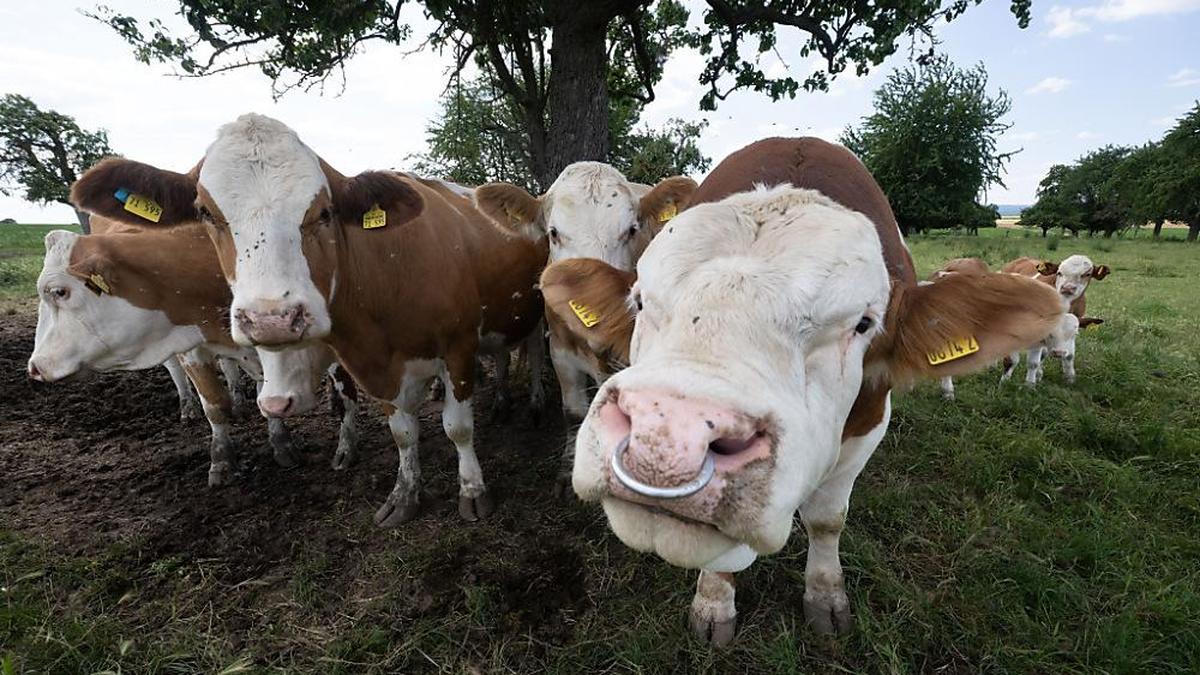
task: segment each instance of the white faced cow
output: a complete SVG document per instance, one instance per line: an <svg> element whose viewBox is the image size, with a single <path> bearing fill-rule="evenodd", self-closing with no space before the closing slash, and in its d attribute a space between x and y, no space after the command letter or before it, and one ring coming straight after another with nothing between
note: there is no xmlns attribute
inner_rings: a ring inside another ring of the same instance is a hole
<svg viewBox="0 0 1200 675"><path fill-rule="evenodd" d="M728 157L699 187L689 208L664 228L637 263L637 280L607 273L601 261L570 261L549 267L541 278L548 309L573 320L571 304L630 315L622 335L566 321L578 334L628 349L630 366L607 380L596 395L577 437L573 487L583 500L601 502L614 533L629 546L701 572L690 618L695 631L718 643L731 639L735 616L733 574L786 544L797 509L810 536L803 613L818 631L846 630L851 619L837 550L853 482L888 429L891 387L918 377L974 371L1049 332L1060 313L1057 295L1044 285L1011 275L957 276L929 286L917 286L910 257L884 195L865 168L846 150L817 139L775 139L758 142Z"/></svg>
<svg viewBox="0 0 1200 675"><path fill-rule="evenodd" d="M232 337L240 344L275 348L321 341L329 345L360 388L387 404L390 427L400 453L395 487L376 515L376 522L391 527L416 516L420 486L417 410L433 377L441 377L447 389L442 425L459 452L460 514L469 521L489 514L491 505L473 443L473 395L476 353L508 350L531 334L542 316L541 298L535 287L546 253L536 243L496 226L464 197L437 181L424 181L391 172L366 172L347 178L328 165L286 125L252 113L222 127L197 168L185 175L126 160L108 159L85 174L73 188L72 198L92 211L119 218L134 219L113 196L115 190L144 195L161 206L161 227L197 218L205 221L232 292Z"/></svg>
<svg viewBox="0 0 1200 675"><path fill-rule="evenodd" d="M475 199L480 208L495 220L532 237L544 238L548 241L550 263L573 259L596 259L621 272L630 272L645 248L662 226L682 208L696 188L696 182L686 177L668 177L653 187L628 181L618 170L606 164L595 162L577 162L566 167L547 192L536 198L519 187L504 183L493 183L476 188ZM570 421L579 420L586 414L588 378L600 384L616 369L624 365L612 353L598 349L574 333L556 315L548 314L547 321L550 332L550 353L560 387L564 411ZM565 486L569 470L569 452L556 491Z"/></svg>
<svg viewBox="0 0 1200 675"><path fill-rule="evenodd" d="M83 371L140 370L180 356L185 371L199 393L212 433L209 486L225 485L232 479L235 463L230 427L232 404L228 391L216 374L216 360L223 358L239 363L257 382L263 380L255 349L234 345L225 326L230 297L214 252L202 225L188 225L171 232L118 232L83 236L65 231L53 231L46 236L46 256L38 281L39 311L34 349L27 366L30 378L51 383ZM290 436L280 420L270 419L267 427L276 462L285 467L296 464ZM344 419L334 466L348 462L355 453L352 402ZM333 361L328 349L315 344L292 357L286 368L314 363L323 369Z"/></svg>

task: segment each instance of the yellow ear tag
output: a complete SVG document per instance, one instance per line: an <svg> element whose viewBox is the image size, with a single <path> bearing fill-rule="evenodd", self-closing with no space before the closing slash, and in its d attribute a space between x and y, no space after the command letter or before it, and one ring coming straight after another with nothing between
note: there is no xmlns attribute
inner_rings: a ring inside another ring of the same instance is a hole
<svg viewBox="0 0 1200 675"><path fill-rule="evenodd" d="M154 223L158 223L163 212L163 208L158 203L151 199L142 195L130 193L124 203L124 209Z"/></svg>
<svg viewBox="0 0 1200 675"><path fill-rule="evenodd" d="M88 279L89 285L100 293L107 293L111 294L111 289L110 287L100 273L96 272L91 274Z"/></svg>
<svg viewBox="0 0 1200 675"><path fill-rule="evenodd" d="M578 318L585 327L590 328L599 323L602 317L584 305L573 300L569 300L568 304Z"/></svg>
<svg viewBox="0 0 1200 675"><path fill-rule="evenodd" d="M980 350L979 344L973 336L952 339L938 349L926 354L930 365L937 365L964 357Z"/></svg>
<svg viewBox="0 0 1200 675"><path fill-rule="evenodd" d="M677 214L677 208L675 204L671 203L660 212L657 217L660 223L664 223L674 218Z"/></svg>
<svg viewBox="0 0 1200 675"><path fill-rule="evenodd" d="M362 223L363 229L374 229L386 226L386 213L377 204L374 208L364 213Z"/></svg>
<svg viewBox="0 0 1200 675"><path fill-rule="evenodd" d="M1035 270L1040 274L1048 274L1049 267L1046 262L1040 262Z"/></svg>

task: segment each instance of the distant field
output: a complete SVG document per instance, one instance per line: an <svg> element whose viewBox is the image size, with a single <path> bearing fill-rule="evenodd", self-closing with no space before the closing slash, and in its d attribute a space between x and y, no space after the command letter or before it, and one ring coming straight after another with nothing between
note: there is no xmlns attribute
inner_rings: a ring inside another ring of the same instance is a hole
<svg viewBox="0 0 1200 675"><path fill-rule="evenodd" d="M396 452L379 416L365 414L363 463L334 474L326 466L334 422L324 412L299 419L296 434L306 448L304 465L287 473L253 458L238 484L217 491L204 488L207 441L202 426L179 427L169 382L159 370L49 388L29 385L22 371L35 324L29 309L0 320L0 399L12 418L0 431L0 672L254 673L962 673L1200 673L1200 342L1196 338L1200 246L1135 239L1064 239L990 228L977 237L941 233L907 238L922 277L949 257L978 256L997 266L1021 254L1056 259L1083 252L1114 271L1089 289L1089 313L1107 322L1079 337L1077 384L1065 387L1055 362L1035 393L1016 383L999 386L997 369L958 380L958 401L942 402L934 382L895 395L892 428L855 487L841 552L856 627L836 642L817 638L802 624L805 537L799 524L787 548L738 575L738 639L730 650L711 650L691 637L685 619L695 576L624 548L608 531L597 507L549 497L563 426L557 419L537 430L521 422L477 425L481 461L500 498L497 514L485 523L464 525L453 510L456 462L431 406L422 417L422 460L428 489L419 519L393 532L374 529L369 515L391 486ZM37 260L42 229L0 230L9 249ZM22 270L3 292L33 294L31 276ZM261 443L259 424L238 426L239 443Z"/></svg>
<svg viewBox="0 0 1200 675"><path fill-rule="evenodd" d="M55 229L67 229L79 232L79 227L74 225L12 224L0 226L0 301L7 305L9 301L35 296L35 283L41 268L44 251L43 239L46 233Z"/></svg>

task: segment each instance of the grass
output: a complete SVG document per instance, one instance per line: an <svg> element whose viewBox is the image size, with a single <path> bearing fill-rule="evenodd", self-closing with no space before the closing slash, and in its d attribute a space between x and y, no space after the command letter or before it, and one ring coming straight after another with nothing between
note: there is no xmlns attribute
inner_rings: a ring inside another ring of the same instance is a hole
<svg viewBox="0 0 1200 675"><path fill-rule="evenodd" d="M55 229L67 229L78 232L78 226L70 225L9 224L0 226L0 307L10 307L17 301L36 296L35 283L41 269L44 252L43 239L46 233Z"/></svg>
<svg viewBox="0 0 1200 675"><path fill-rule="evenodd" d="M1050 253L1050 240L1010 230L986 230L980 238L937 234L907 240L922 275L949 257L980 256L995 265L1022 254L1058 259L1079 251L1113 268L1112 275L1089 288L1089 313L1107 321L1079 338L1077 385L1065 387L1054 364L1036 393L1014 384L999 387L995 370L957 381L958 402L944 403L931 383L896 396L892 429L856 487L842 552L857 627L837 642L817 639L804 629L801 609L805 544L801 529L783 552L739 575L739 638L733 649L714 652L689 637L684 618L695 578L613 543L594 508L575 504L551 507L580 530L575 565L541 567L555 581L585 578L590 603L557 638L512 629L514 617L530 610L501 579L524 561L492 560L496 574L467 580L425 611L412 595L457 560L445 551L482 551L495 544L468 527L431 550L403 546L360 553L349 592L328 581L344 571L319 553L298 553L288 580L272 589L227 589L258 618L251 624L226 618L196 591L212 581L223 560L137 560L118 548L84 560L10 533L0 535L0 672L553 672L1200 673L1200 348L1195 336L1199 308L1200 248L1171 240L1062 238ZM351 541L390 536L336 512L330 526Z"/></svg>

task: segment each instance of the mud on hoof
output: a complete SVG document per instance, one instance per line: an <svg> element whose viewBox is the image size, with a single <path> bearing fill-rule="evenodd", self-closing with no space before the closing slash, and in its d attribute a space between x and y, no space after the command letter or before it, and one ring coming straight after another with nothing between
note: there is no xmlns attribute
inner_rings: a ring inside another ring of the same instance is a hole
<svg viewBox="0 0 1200 675"><path fill-rule="evenodd" d="M200 405L192 401L181 404L179 418L181 423L188 424L192 423L204 418Z"/></svg>
<svg viewBox="0 0 1200 675"><path fill-rule="evenodd" d="M485 491L476 497L470 497L460 494L458 507L460 516L465 520L473 522L487 518L494 510L494 505L489 492Z"/></svg>
<svg viewBox="0 0 1200 675"><path fill-rule="evenodd" d="M397 527L413 519L418 514L419 502L416 495L402 494L394 490L373 516L375 524L383 528L392 528Z"/></svg>
<svg viewBox="0 0 1200 675"><path fill-rule="evenodd" d="M352 443L348 447L341 444L340 443L331 461L331 468L336 471L341 471L346 469L353 464L357 462L358 458L357 448Z"/></svg>
<svg viewBox="0 0 1200 675"><path fill-rule="evenodd" d="M832 592L810 593L806 592L804 597L803 606L806 622L817 634L826 636L843 635L849 633L853 626L853 618L850 611L847 594L841 590Z"/></svg>
<svg viewBox="0 0 1200 675"><path fill-rule="evenodd" d="M727 647L732 643L736 632L736 616L725 620L716 619L703 612L698 612L693 607L689 613L689 624L694 635L702 641L715 647Z"/></svg>
<svg viewBox="0 0 1200 675"><path fill-rule="evenodd" d="M234 482L234 469L231 463L222 461L211 463L208 475L208 488L216 488L226 486Z"/></svg>

